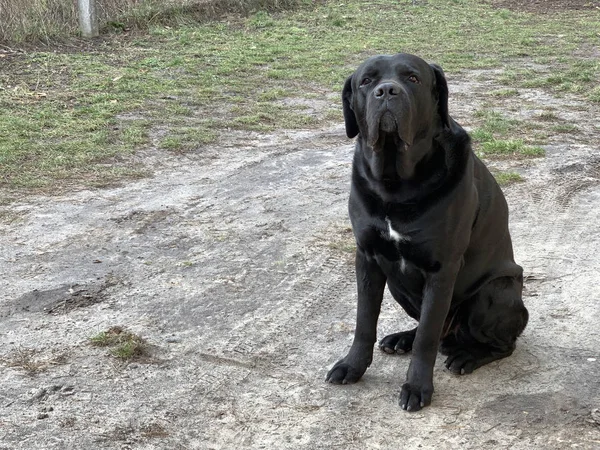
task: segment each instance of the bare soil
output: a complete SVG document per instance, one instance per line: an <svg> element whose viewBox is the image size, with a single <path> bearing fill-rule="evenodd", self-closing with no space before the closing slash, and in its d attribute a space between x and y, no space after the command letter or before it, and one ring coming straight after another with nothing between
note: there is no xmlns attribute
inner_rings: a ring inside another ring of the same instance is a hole
<svg viewBox="0 0 600 450"><path fill-rule="evenodd" d="M182 157L150 148L139 156L155 173L154 177L106 190L89 190L52 197L25 197L5 208L7 220L0 223L0 449L300 449L497 448L591 449L600 447L600 310L598 301L600 280L600 180L596 116L600 109L568 94L560 98L538 89L519 89L519 96L493 99L498 110L524 120L551 107L561 122L578 124L576 133L548 133L547 157L534 160L489 162L493 168L518 171L526 180L506 188L516 259L526 270L525 302L532 316L514 355L459 378L445 371L440 357L436 365L434 404L415 415L401 411L396 401L410 358L378 353L363 380L353 386L332 386L323 382L327 369L348 350L355 321L355 288L351 239L346 209L353 145L345 138L342 124L315 130L264 135L234 132L217 147L201 148ZM473 112L492 99L495 72L476 71L449 78L452 115L469 129L476 124ZM123 326L148 342L153 358L121 362L104 349L90 345L89 338L114 326ZM411 327L411 321L387 294L379 326L380 336Z"/></svg>

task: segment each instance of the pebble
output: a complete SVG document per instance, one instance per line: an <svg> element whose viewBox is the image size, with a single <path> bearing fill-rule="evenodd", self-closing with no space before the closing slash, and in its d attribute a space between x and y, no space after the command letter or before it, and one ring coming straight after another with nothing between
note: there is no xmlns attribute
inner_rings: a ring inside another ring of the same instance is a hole
<svg viewBox="0 0 600 450"><path fill-rule="evenodd" d="M75 394L74 387L75 386L69 385L62 387L60 394L63 396L67 396Z"/></svg>

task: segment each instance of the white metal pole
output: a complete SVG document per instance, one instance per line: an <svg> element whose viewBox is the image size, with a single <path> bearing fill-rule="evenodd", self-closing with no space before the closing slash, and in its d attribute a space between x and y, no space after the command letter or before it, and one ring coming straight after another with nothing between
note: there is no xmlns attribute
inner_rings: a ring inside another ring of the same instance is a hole
<svg viewBox="0 0 600 450"><path fill-rule="evenodd" d="M78 0L79 14L79 19L81 31L83 36L88 38L95 37L99 35L98 28L98 22L96 13L96 9L95 0Z"/></svg>

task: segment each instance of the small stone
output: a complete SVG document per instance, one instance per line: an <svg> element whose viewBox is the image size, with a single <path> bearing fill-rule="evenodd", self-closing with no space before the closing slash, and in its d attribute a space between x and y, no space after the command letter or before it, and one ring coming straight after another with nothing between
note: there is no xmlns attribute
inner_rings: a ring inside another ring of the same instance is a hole
<svg viewBox="0 0 600 450"><path fill-rule="evenodd" d="M37 419L45 419L49 417L50 416L46 413L40 413L37 415Z"/></svg>
<svg viewBox="0 0 600 450"><path fill-rule="evenodd" d="M47 391L45 388L41 388L34 394L30 400L31 401L39 400L43 398L47 393Z"/></svg>
<svg viewBox="0 0 600 450"><path fill-rule="evenodd" d="M60 392L61 395L63 396L67 396L72 395L75 393L74 388L74 386L70 385L66 386L63 386Z"/></svg>

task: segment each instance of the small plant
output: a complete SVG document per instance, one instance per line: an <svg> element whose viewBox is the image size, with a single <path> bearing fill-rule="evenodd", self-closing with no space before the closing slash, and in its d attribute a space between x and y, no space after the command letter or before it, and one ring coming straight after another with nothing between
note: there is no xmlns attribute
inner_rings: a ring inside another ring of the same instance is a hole
<svg viewBox="0 0 600 450"><path fill-rule="evenodd" d="M130 332L119 326L114 326L105 331L101 332L90 338L90 342L93 346L102 347L111 347L110 354L115 357L124 360L128 360L149 355L148 354L146 342L140 337L135 334Z"/></svg>
<svg viewBox="0 0 600 450"><path fill-rule="evenodd" d="M516 96L520 95L517 89L507 88L505 89L501 89L493 91L490 92L490 95L494 97L499 97L503 98Z"/></svg>
<svg viewBox="0 0 600 450"><path fill-rule="evenodd" d="M559 124L552 127L552 129L554 132L567 134L571 133L575 133L579 131L579 129L576 125L565 123L567 124Z"/></svg>
<svg viewBox="0 0 600 450"><path fill-rule="evenodd" d="M557 115L551 111L544 111L539 115L539 119L545 121L555 121L559 119Z"/></svg>
<svg viewBox="0 0 600 450"><path fill-rule="evenodd" d="M26 348L20 348L7 357L0 360L3 363L8 367L24 370L27 374L32 376L47 370L52 366L65 364L68 358L66 354L54 354L50 357L44 354L40 351L36 349Z"/></svg>
<svg viewBox="0 0 600 450"><path fill-rule="evenodd" d="M498 184L502 187L525 181L521 175L515 172L498 172L493 174Z"/></svg>

